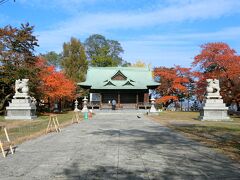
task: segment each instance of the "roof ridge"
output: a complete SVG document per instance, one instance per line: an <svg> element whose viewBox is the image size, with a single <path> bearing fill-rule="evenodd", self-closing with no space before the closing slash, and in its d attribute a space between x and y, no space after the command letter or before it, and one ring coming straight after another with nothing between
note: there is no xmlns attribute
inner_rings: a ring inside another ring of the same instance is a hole
<svg viewBox="0 0 240 180"><path fill-rule="evenodd" d="M145 71L152 71L147 67L89 67L88 70L93 69L106 69L115 70L113 69L118 70L136 70L140 71L138 70Z"/></svg>

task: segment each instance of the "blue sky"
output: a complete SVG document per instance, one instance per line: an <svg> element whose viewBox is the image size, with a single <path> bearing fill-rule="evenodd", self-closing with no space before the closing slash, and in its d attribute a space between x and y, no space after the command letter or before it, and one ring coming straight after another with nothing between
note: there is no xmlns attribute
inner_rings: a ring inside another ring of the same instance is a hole
<svg viewBox="0 0 240 180"><path fill-rule="evenodd" d="M44 53L50 51L62 52L62 43L69 41L71 37L75 37L84 42L88 36L95 33L104 35L106 38L119 41L123 47L124 51L123 58L130 62L134 62L140 59L155 66L166 66L181 65L186 67L190 66L193 59L200 51L200 45L209 42L226 42L239 53L240 49L240 0L16 0L15 4L12 0L10 0L0 6L0 27L10 24L10 25L19 27L21 23L29 22L30 24L35 26L35 34L38 38L40 47L36 49L36 53Z"/></svg>

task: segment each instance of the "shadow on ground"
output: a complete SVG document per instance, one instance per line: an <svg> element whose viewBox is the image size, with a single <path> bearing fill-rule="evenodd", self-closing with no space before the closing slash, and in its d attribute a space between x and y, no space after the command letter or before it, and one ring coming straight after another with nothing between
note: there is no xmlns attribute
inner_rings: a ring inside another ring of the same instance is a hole
<svg viewBox="0 0 240 180"><path fill-rule="evenodd" d="M59 174L70 180L95 180L102 179L100 180L111 179L111 180L118 179L127 179L132 180L130 179L139 180L143 180L147 178L145 177L144 176L144 172L138 171L134 171L126 170L124 169L111 166L94 166L90 167L87 169L83 166L82 168L78 163L74 163L68 168L64 169L63 173Z"/></svg>
<svg viewBox="0 0 240 180"><path fill-rule="evenodd" d="M145 130L137 129L124 129L114 130L114 129L94 131L91 134L99 136L119 137L119 145L127 148L130 153L139 152L140 155L147 167L148 175L158 179L171 179L175 178L186 179L193 179L197 178L204 179L240 179L240 168L239 164L233 162L223 155L217 153L205 147L194 141L187 139L180 135L171 131L167 128L155 126L148 126ZM116 144L116 139L108 138L109 139L105 144L112 145ZM163 162L160 162L161 158Z"/></svg>
<svg viewBox="0 0 240 180"><path fill-rule="evenodd" d="M183 170L175 169L174 165L172 168L158 169L160 170L154 169L148 169L148 171L144 172L140 170L129 170L121 168L110 166L93 166L86 169L83 165L83 167L77 163L73 163L70 167L65 169L62 173L56 175L56 177L59 177L70 180L107 180L105 179L117 180L121 179L128 180L147 180L151 179L156 180L160 179L164 180L177 179L198 179L203 180L207 179L212 180L227 179L236 180L240 178L239 174L237 175L230 172L225 173L221 172L221 169L215 168L208 169L208 172L203 172L201 168L199 173L194 172L191 170ZM191 169L191 166L189 164L188 169ZM210 167L205 167L208 168Z"/></svg>

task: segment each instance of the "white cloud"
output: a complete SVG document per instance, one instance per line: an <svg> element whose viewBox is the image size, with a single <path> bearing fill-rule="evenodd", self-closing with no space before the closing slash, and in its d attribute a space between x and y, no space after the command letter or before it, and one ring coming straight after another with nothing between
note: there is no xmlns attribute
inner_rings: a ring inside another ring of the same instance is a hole
<svg viewBox="0 0 240 180"><path fill-rule="evenodd" d="M82 38L94 33L99 33L104 35L116 30L119 32L122 30L128 31L149 28L154 29L155 26L168 27L168 24L207 20L210 19L217 19L222 17L239 13L240 5L240 0L163 0L157 5L153 4L151 8L138 10L133 9L124 11L110 11L106 12L99 10L92 14L87 12L88 8L84 8L90 5L108 3L120 2L120 4L126 2L132 2L132 0L50 0L36 0L32 1L20 0L15 3L21 3L28 6L41 7L47 9L57 9L71 14L68 18L61 22L57 22L50 27L45 27L46 29L34 33L38 36L40 47L39 52L51 51L53 50L61 52L63 42L69 41L71 36ZM147 35L143 33L136 41L134 38L124 41L120 41L125 51L124 56L127 60L132 61L139 59L144 59L148 63L155 65L159 64L169 66L180 63L188 67L199 49L197 46L203 43L214 41L224 41L240 39L240 26L238 27L232 27L210 32L197 32L181 33L175 32L174 34L168 33L163 33L160 35ZM0 14L0 19L8 19ZM159 5L163 2L163 5Z"/></svg>
<svg viewBox="0 0 240 180"><path fill-rule="evenodd" d="M199 53L200 49L200 45L205 43L212 42L227 42L235 40L240 39L240 26L238 27L233 27L227 28L214 32L199 33L199 32L188 33L174 34L154 35L150 36L143 36L139 38L141 40L135 40L121 41L122 46L125 50L124 57L127 60L131 62L135 61L137 59L142 59L149 63L153 64L153 66L159 66L160 63L162 67L163 66L167 66L180 65L187 67L191 66L194 57ZM229 45L236 50L240 48L238 45L238 47Z"/></svg>
<svg viewBox="0 0 240 180"><path fill-rule="evenodd" d="M142 40L144 41L138 40L140 41L122 41L121 43L125 51L123 58L130 62L134 62L138 59L144 60L146 63L150 63L154 66L160 66L158 65L164 66L171 67L175 65L179 65L183 66L188 67L190 66L194 56L197 54L197 48L193 46L190 46L186 44L185 45L181 44L176 45L173 41L172 43L175 45L164 44L163 42L154 41L148 40L150 41Z"/></svg>
<svg viewBox="0 0 240 180"><path fill-rule="evenodd" d="M63 42L69 41L71 36L82 38L94 33L107 34L113 30L119 30L117 31L136 29L148 27L153 27L159 25L164 25L170 23L202 20L218 18L231 14L238 13L240 6L240 1L236 0L220 0L214 1L200 0L185 0L180 3L175 4L173 0L169 0L169 5L163 8L157 9L151 12L146 12L142 11L137 13L136 12L100 13L91 14L87 13L76 14L71 18L55 25L55 27L48 30L37 32L39 43L41 47L40 51L43 52L47 49L48 51L52 50L61 51ZM140 41L135 39L123 41L120 41L125 51L124 56L125 59L132 62L138 59L142 59L155 66L160 64L164 66L172 66L175 64L179 64L185 66L190 66L194 56L198 53L198 46L204 43L212 41L218 41L233 40L240 37L240 27L224 28L214 32L199 32L177 33L171 34L165 33L161 35L143 35L139 37Z"/></svg>
<svg viewBox="0 0 240 180"><path fill-rule="evenodd" d="M109 0L35 0L31 1L27 0L19 0L15 2L23 4L26 6L42 8L47 9L54 9L52 10L60 9L65 12L72 14L78 12L78 9L80 9L85 7L89 5L93 5L104 1L111 1Z"/></svg>
<svg viewBox="0 0 240 180"><path fill-rule="evenodd" d="M231 40L235 40L240 38L240 26L235 26L237 27L230 27L218 30L219 31L205 32L198 32L178 33L170 34L166 33L163 35L150 35L143 37L147 40L150 40L159 41L162 43L166 43L171 42L175 43L181 42L185 44L189 42L198 41L220 41Z"/></svg>
<svg viewBox="0 0 240 180"><path fill-rule="evenodd" d="M89 14L85 13L77 14L76 13L74 17L57 24L55 27L49 30L38 32L41 45L44 46L48 43L56 43L56 41L50 42L47 40L55 36L59 37L58 41L69 38L69 36L82 36L87 34L98 33L105 33L110 30L119 29L117 30L126 29L135 29L147 27L153 27L157 25L160 25L173 22L179 22L200 20L204 19L219 18L219 17L238 12L240 5L240 1L236 0L227 0L229 1L221 0L216 1L204 0L200 1L183 1L186 3L182 3L175 5L173 5L150 12L145 12L141 11L140 13L123 12L119 13L101 13ZM71 2L79 2L75 0L71 0ZM60 4L67 1L59 1ZM87 0L82 0L80 1L84 2Z"/></svg>
<svg viewBox="0 0 240 180"><path fill-rule="evenodd" d="M146 12L142 11L139 13L134 12L108 13L84 14L76 14L76 16L70 20L62 24L63 28L69 27L73 27L79 29L90 30L87 28L101 29L108 30L106 29L127 28L136 28L156 25L173 22L191 21L205 19L218 18L225 15L235 13L239 11L240 5L240 1L232 0L227 1L223 0L213 1L201 0L194 3L190 3L181 5L175 5L168 7L163 8L150 12Z"/></svg>

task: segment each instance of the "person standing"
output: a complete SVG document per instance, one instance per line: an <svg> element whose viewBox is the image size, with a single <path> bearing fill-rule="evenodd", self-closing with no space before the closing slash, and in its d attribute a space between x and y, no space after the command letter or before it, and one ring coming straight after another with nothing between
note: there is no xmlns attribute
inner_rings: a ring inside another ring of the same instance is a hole
<svg viewBox="0 0 240 180"><path fill-rule="evenodd" d="M112 102L112 110L115 110L116 108L116 100L113 99Z"/></svg>

